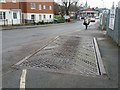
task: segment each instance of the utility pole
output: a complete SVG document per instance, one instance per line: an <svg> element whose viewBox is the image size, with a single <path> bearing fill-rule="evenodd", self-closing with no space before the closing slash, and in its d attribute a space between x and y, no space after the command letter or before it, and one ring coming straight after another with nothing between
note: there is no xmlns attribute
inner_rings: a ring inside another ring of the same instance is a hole
<svg viewBox="0 0 120 90"><path fill-rule="evenodd" d="M77 19L77 4L79 0L77 0L75 3L75 19Z"/></svg>
<svg viewBox="0 0 120 90"><path fill-rule="evenodd" d="M20 15L20 25L22 22L22 16L21 5L21 1L20 0L18 1L19 5Z"/></svg>

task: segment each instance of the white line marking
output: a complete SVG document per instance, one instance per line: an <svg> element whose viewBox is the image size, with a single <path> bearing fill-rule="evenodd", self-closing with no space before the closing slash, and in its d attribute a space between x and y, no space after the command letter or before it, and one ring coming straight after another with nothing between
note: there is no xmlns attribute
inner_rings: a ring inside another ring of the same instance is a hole
<svg viewBox="0 0 120 90"><path fill-rule="evenodd" d="M29 55L21 60L15 64L15 66L19 65L26 60L30 58L40 51L41 50L45 48L47 46L52 42L57 39L58 38L60 37L58 36L54 38L54 40L51 40L41 48Z"/></svg>
<svg viewBox="0 0 120 90"><path fill-rule="evenodd" d="M96 61L97 71L97 75L100 75L99 69L98 60L96 59L98 59L96 54L96 50L95 41L95 37L93 38L94 50Z"/></svg>
<svg viewBox="0 0 120 90"><path fill-rule="evenodd" d="M33 55L31 54L26 57L22 59L22 60L15 64L15 66L16 66L20 64L24 61L31 57Z"/></svg>
<svg viewBox="0 0 120 90"><path fill-rule="evenodd" d="M27 69L23 69L22 72L22 74L20 80L20 90L25 90L25 83L26 79Z"/></svg>
<svg viewBox="0 0 120 90"><path fill-rule="evenodd" d="M96 52L98 60L99 67L100 69L101 75L107 75L107 74L104 67L101 55L99 49L96 38L94 36L94 41Z"/></svg>

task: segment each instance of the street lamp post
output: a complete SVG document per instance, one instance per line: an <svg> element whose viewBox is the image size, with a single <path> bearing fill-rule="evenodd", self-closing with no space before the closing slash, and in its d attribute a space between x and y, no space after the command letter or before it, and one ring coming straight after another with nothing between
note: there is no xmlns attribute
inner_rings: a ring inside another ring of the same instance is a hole
<svg viewBox="0 0 120 90"><path fill-rule="evenodd" d="M75 19L77 19L77 4L79 0L75 1Z"/></svg>
<svg viewBox="0 0 120 90"><path fill-rule="evenodd" d="M77 11L76 13L77 9L77 2L75 2L75 19L77 19Z"/></svg>

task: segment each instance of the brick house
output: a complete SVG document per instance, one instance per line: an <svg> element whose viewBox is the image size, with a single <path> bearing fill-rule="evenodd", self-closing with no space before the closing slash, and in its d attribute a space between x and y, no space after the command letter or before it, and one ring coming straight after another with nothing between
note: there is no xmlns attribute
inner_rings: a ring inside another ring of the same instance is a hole
<svg viewBox="0 0 120 90"><path fill-rule="evenodd" d="M54 6L54 2L21 2L20 6L22 11L22 18L25 23L27 21L28 24L30 21L40 22L44 21L45 22L52 22L53 20L54 15L54 11L53 6Z"/></svg>
<svg viewBox="0 0 120 90"><path fill-rule="evenodd" d="M9 2L8 2L5 0L0 0L0 25L16 24L20 24L21 22L21 10L19 6L19 2L18 2L15 0L9 0Z"/></svg>
<svg viewBox="0 0 120 90"><path fill-rule="evenodd" d="M53 0L49 2L42 2L39 0L38 1L32 0L32 2L28 2L27 0L24 0L24 2L19 2L16 0L9 0L9 2L5 0L0 0L0 6L3 6L1 7L0 8L0 25L14 24L29 23L34 22L32 21L37 22L43 22L41 21L48 22L52 22L54 17L54 10L53 5L54 7L54 2Z"/></svg>

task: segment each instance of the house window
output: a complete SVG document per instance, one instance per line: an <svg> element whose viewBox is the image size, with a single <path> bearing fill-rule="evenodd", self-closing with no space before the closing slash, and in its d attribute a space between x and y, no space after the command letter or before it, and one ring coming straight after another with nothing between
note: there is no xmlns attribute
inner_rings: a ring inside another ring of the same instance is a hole
<svg viewBox="0 0 120 90"><path fill-rule="evenodd" d="M0 0L0 2L4 2L5 4L6 0Z"/></svg>
<svg viewBox="0 0 120 90"><path fill-rule="evenodd" d="M0 12L0 19L6 19L6 13L4 12Z"/></svg>
<svg viewBox="0 0 120 90"><path fill-rule="evenodd" d="M31 15L31 20L35 20L35 15Z"/></svg>
<svg viewBox="0 0 120 90"><path fill-rule="evenodd" d="M50 17L49 15L50 19L52 18L51 14Z"/></svg>
<svg viewBox="0 0 120 90"><path fill-rule="evenodd" d="M6 19L6 14L7 13L3 12L3 19Z"/></svg>
<svg viewBox="0 0 120 90"><path fill-rule="evenodd" d="M39 10L42 10L42 5L39 5Z"/></svg>
<svg viewBox="0 0 120 90"><path fill-rule="evenodd" d="M43 5L43 9L46 9L46 5Z"/></svg>
<svg viewBox="0 0 120 90"><path fill-rule="evenodd" d="M13 3L16 3L16 0L12 0Z"/></svg>
<svg viewBox="0 0 120 90"><path fill-rule="evenodd" d="M46 15L42 16L45 18L43 19L46 19Z"/></svg>
<svg viewBox="0 0 120 90"><path fill-rule="evenodd" d="M43 19L42 18L41 14L40 16L39 14L39 20Z"/></svg>
<svg viewBox="0 0 120 90"><path fill-rule="evenodd" d="M52 10L52 6L49 6L49 10Z"/></svg>
<svg viewBox="0 0 120 90"><path fill-rule="evenodd" d="M13 15L13 19L17 19L17 13L14 12Z"/></svg>
<svg viewBox="0 0 120 90"><path fill-rule="evenodd" d="M0 19L3 19L3 16L1 11L0 14Z"/></svg>
<svg viewBox="0 0 120 90"><path fill-rule="evenodd" d="M31 3L31 9L36 9L36 4L35 3Z"/></svg>

